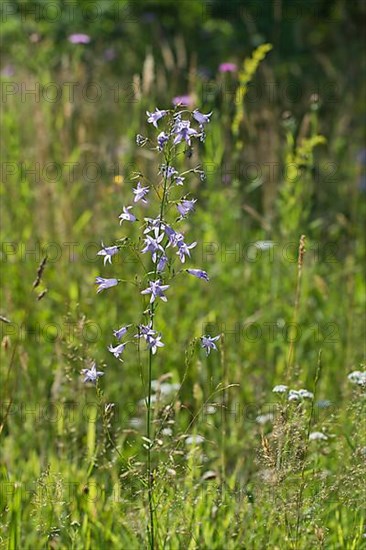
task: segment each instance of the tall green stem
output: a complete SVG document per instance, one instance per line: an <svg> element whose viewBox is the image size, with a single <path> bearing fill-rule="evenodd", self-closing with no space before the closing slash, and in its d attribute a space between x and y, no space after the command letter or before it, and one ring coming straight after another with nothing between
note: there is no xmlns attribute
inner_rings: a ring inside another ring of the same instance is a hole
<svg viewBox="0 0 366 550"><path fill-rule="evenodd" d="M148 479L148 490L149 512L149 523L150 521L149 532L150 548L154 550L155 544L154 514L153 491L153 473L151 467L151 448L152 444L151 439L151 393L152 371L152 360L153 356L151 348L149 351L148 383L149 388L148 392L147 421L147 435L148 443L147 441L148 449L147 461ZM153 320L154 304L152 304L151 312L151 316Z"/></svg>
<svg viewBox="0 0 366 550"><path fill-rule="evenodd" d="M153 354L151 349L149 350L148 371L148 390L147 413L147 437L148 441L147 460L148 488L149 516L149 540L151 550L155 550L155 533L154 510L154 478L151 463L152 433L151 410L151 399L152 377ZM164 213L164 207L166 199L167 187L167 173L166 171L164 179L164 186L160 209L160 227L162 222ZM150 317L151 329L154 330L154 323L155 303L153 302L150 309ZM157 273L157 269L159 258L157 258L155 263L154 274L154 280L156 280ZM166 165L168 171L170 160L166 159Z"/></svg>

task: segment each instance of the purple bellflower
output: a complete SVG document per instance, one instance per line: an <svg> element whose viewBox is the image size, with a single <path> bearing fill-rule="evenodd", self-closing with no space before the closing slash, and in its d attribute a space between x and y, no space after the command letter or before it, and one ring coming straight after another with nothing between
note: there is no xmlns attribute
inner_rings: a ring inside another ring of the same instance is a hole
<svg viewBox="0 0 366 550"><path fill-rule="evenodd" d="M146 111L146 113L148 117L147 121L150 123L152 123L157 129L157 122L167 114L167 111L165 110L159 110L157 107L154 113L150 113L149 111Z"/></svg>
<svg viewBox="0 0 366 550"><path fill-rule="evenodd" d="M196 109L196 110L193 111L193 115L194 119L198 122L201 128L206 124L210 122L210 118L212 114L212 112L208 114L207 115L202 113Z"/></svg>
<svg viewBox="0 0 366 550"><path fill-rule="evenodd" d="M188 245L184 242L183 238L180 238L177 242L178 250L177 254L179 257L181 262L185 264L185 260L186 256L190 258L190 250L196 246L197 242L191 243L193 244Z"/></svg>
<svg viewBox="0 0 366 550"><path fill-rule="evenodd" d="M127 326L122 326L120 329L114 330L113 331L114 336L119 340L127 333L128 329L131 325L125 325Z"/></svg>
<svg viewBox="0 0 366 550"><path fill-rule="evenodd" d="M99 293L103 290L116 286L118 283L118 279L114 278L108 278L96 277L95 283L100 286L98 286L97 293Z"/></svg>
<svg viewBox="0 0 366 550"><path fill-rule="evenodd" d="M132 206L127 206L129 207L123 207L123 213L119 216L120 222L120 224L122 224L124 220L125 221L135 222L137 218L131 213L128 211L132 209Z"/></svg>
<svg viewBox="0 0 366 550"><path fill-rule="evenodd" d="M147 343L148 349L151 349L153 355L155 355L158 347L164 347L164 343L160 341L162 337L161 334L156 334L158 335L151 336L147 339Z"/></svg>
<svg viewBox="0 0 366 550"><path fill-rule="evenodd" d="M139 325L138 330L140 331L134 336L137 338L144 338L147 344L147 349L151 349L153 355L155 355L158 347L162 347L165 345L161 341L162 335L151 328L151 322L147 325Z"/></svg>
<svg viewBox="0 0 366 550"><path fill-rule="evenodd" d="M186 271L190 274L200 279L202 279L208 282L209 280L209 276L208 278L207 272L199 269L187 269Z"/></svg>
<svg viewBox="0 0 366 550"><path fill-rule="evenodd" d="M178 171L172 166L167 166L166 164L162 164L160 168L160 171L162 175L168 179L178 174Z"/></svg>
<svg viewBox="0 0 366 550"><path fill-rule="evenodd" d="M161 151L162 151L165 145L169 139L169 135L164 132L161 132L157 137L158 146L158 150Z"/></svg>
<svg viewBox="0 0 366 550"><path fill-rule="evenodd" d="M85 375L84 376L84 382L89 382L89 381L95 384L99 377L104 375L105 374L101 371L97 371L96 369L96 365L94 362L91 367L92 368L86 369L82 369L81 374Z"/></svg>
<svg viewBox="0 0 366 550"><path fill-rule="evenodd" d="M105 266L108 261L111 265L111 260L112 256L118 253L119 247L117 246L105 247L102 241L102 249L96 254L99 256L104 256L104 264Z"/></svg>
<svg viewBox="0 0 366 550"><path fill-rule="evenodd" d="M202 336L201 339L201 346L206 352L206 356L210 355L211 350L217 350L215 343L220 337L220 335L214 337L208 336Z"/></svg>
<svg viewBox="0 0 366 550"><path fill-rule="evenodd" d="M114 347L111 345L108 346L108 351L110 351L117 359L121 355L124 350L126 345L125 343L121 343Z"/></svg>
<svg viewBox="0 0 366 550"><path fill-rule="evenodd" d="M194 210L194 206L198 199L194 199L190 200L185 199L181 201L181 202L177 204L177 208L182 218L183 218L192 211Z"/></svg>
<svg viewBox="0 0 366 550"><path fill-rule="evenodd" d="M135 335L136 338L141 338L142 336L145 340L146 339L151 336L153 336L156 332L151 327L151 323L147 324L149 325L144 325L142 324L138 325L138 334Z"/></svg>
<svg viewBox="0 0 366 550"><path fill-rule="evenodd" d="M159 215L157 218L144 218L144 221L148 223L144 231L144 234L147 234L151 232L154 232L155 238L157 238L161 230L165 229L164 228L164 224L161 219Z"/></svg>
<svg viewBox="0 0 366 550"><path fill-rule="evenodd" d="M164 271L165 268L168 262L168 259L166 255L164 253L159 259L159 260L157 264L157 271L160 272Z"/></svg>
<svg viewBox="0 0 366 550"><path fill-rule="evenodd" d="M163 233L156 238L151 237L150 235L146 235L146 237L144 241L145 242L145 246L141 251L141 253L144 253L151 252L152 256L152 260L155 264L158 258L158 252L164 253L164 249L163 248L160 244L164 237L164 233Z"/></svg>
<svg viewBox="0 0 366 550"><path fill-rule="evenodd" d="M147 294L151 294L150 303L154 302L156 298L160 298L162 301L166 302L167 300L166 295L165 297L164 291L168 289L170 285L160 285L160 280L156 280L158 281L150 281L149 283L150 287L146 289L141 292L141 294L145 295Z"/></svg>
<svg viewBox="0 0 366 550"><path fill-rule="evenodd" d="M166 224L164 227L164 229L165 233L168 238L168 246L176 246L177 235L179 235L177 232L168 225Z"/></svg>
<svg viewBox="0 0 366 550"><path fill-rule="evenodd" d="M190 126L190 121L179 121L176 125L174 130L175 136L173 144L175 145L179 144L184 139L188 145L191 146L191 137L196 137L200 134Z"/></svg>
<svg viewBox="0 0 366 550"><path fill-rule="evenodd" d="M134 201L135 203L141 200L142 200L142 202L146 204L147 202L148 201L144 198L145 196L149 191L149 187L144 187L142 186L140 181L139 181L136 188L133 188L133 192L135 196Z"/></svg>

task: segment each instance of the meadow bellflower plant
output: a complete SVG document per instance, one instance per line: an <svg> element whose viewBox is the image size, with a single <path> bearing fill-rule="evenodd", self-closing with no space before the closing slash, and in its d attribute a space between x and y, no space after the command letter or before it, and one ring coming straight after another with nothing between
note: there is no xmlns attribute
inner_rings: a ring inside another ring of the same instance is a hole
<svg viewBox="0 0 366 550"><path fill-rule="evenodd" d="M173 296L172 283L176 273L187 273L208 283L209 277L205 270L198 268L176 269L177 264L186 264L190 260L192 251L198 242L191 242L182 231L182 221L194 212L197 199L189 197L189 180L198 176L201 182L204 178L204 172L199 166L180 172L179 163L183 153L194 146L194 141L205 141L205 128L210 122L212 113L205 114L197 109L191 112L180 105L173 110L157 109L147 112L147 122L155 129L156 135L148 138L138 134L135 142L141 147L149 145L152 151L160 156L156 181L145 185L139 180L124 197L127 203L119 217L120 222L136 222L139 227L140 236L133 250L140 260L138 265L142 267L141 273L137 274L133 282L143 300L143 308L134 340L139 349L140 342L145 342L146 346L143 352L147 354L146 436L144 445L147 450L147 457L150 547L154 549L155 519L153 500L153 479L151 459L151 452L155 445L151 409L153 400L152 387L154 364L153 359L160 350L165 347L163 334L158 330L159 318L163 313L160 305L168 300L166 293ZM117 341L116 345L111 344L106 348L116 359L120 360L130 342L122 340L132 323L113 329L113 333ZM112 257L123 247L132 246L128 236L118 240L120 244L107 247L102 243L102 248L97 254L104 258L104 266L108 261L112 266ZM216 344L220 337L204 335L200 339L201 346L207 356L213 351L218 350ZM97 277L98 292L128 281L115 278ZM90 369L84 373L87 379L93 381L104 373ZM151 210L148 217L138 215L138 210L142 208ZM174 204L180 215L177 219L175 209ZM128 223L123 228L129 230ZM136 177L143 178L143 173ZM149 195L149 201L145 198Z"/></svg>

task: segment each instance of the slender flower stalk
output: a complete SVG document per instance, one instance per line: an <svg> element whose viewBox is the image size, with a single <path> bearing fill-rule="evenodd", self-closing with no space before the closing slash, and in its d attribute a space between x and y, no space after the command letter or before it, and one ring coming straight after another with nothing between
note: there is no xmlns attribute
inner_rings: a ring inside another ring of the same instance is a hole
<svg viewBox="0 0 366 550"><path fill-rule="evenodd" d="M155 533L154 510L154 480L151 462L151 452L152 448L151 441L152 436L151 413L152 381L153 356L155 355L154 346L150 346L149 351L148 378L148 392L147 415L147 428L148 450L147 464L148 484L149 518L150 517L149 533L150 545L151 549L154 550L155 546ZM164 211L167 189L167 185L169 174L169 170L167 169L164 176L164 183L163 194L160 207L158 231L160 233L163 224L162 221L164 218ZM150 310L150 321L151 331L154 331L155 307L155 301L152 299ZM156 279L158 268L158 261L155 261L154 279ZM166 157L166 166L169 168L170 159ZM150 298L153 299L153 293Z"/></svg>
<svg viewBox="0 0 366 550"><path fill-rule="evenodd" d="M181 223L194 213L197 198L188 198L189 190L182 196L182 188L189 183L189 178L198 176L202 182L205 178L204 173L199 166L180 173L177 167L177 160L185 151L190 150L196 140L203 142L205 138L205 126L209 124L212 113L204 114L196 109L192 112L178 107L173 110L161 110L156 108L154 112L147 112L147 120L150 130L155 129L156 135L152 140L139 134L136 139L137 145L143 147L150 143L153 149L162 159L159 165L158 174L160 181L142 185L143 174L135 174L132 179L138 179L136 186L132 187L127 200L134 205L125 205L119 217L120 223L128 232L130 225L122 222L140 222L141 235L137 245L131 247L143 268L141 279L137 276L132 284L139 287L139 292L144 298L143 323L138 325L135 338L146 341L147 364L146 431L145 442L149 514L148 529L149 547L153 550L157 547L155 517L154 476L153 454L155 447L155 437L152 420L153 405L152 392L154 358L165 346L163 335L156 329L158 305L163 304L173 295L172 285L167 283L173 280L175 271L173 265L178 261L186 265L197 242L187 242L186 237L182 232ZM132 324L123 325L112 332L116 340L107 347L112 357L121 362L126 348L132 340L122 341ZM118 239L118 245L105 247L103 243L98 255L104 258L104 264L109 263L113 266L112 257L125 246L131 246L129 237ZM122 279L97 277L98 293L129 281ZM216 346L219 336L214 337L205 335L201 337L201 346L208 356L210 352L218 350ZM202 269L189 267L181 271L204 281L209 282L209 275ZM93 368L82 371L86 381L96 382L104 373ZM145 217L138 212L142 205L150 208L152 212L151 217ZM180 215L177 220L175 208L171 205L175 205ZM146 257L149 258L150 266L146 266Z"/></svg>

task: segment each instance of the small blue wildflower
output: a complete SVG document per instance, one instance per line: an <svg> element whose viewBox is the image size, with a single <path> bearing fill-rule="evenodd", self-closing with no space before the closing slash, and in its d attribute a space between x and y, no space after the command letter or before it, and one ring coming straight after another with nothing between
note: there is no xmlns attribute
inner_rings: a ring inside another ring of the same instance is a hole
<svg viewBox="0 0 366 550"><path fill-rule="evenodd" d="M151 349L153 355L155 355L158 347L164 347L164 343L160 341L162 337L159 333L158 335L149 336L147 339L147 343L148 349Z"/></svg>
<svg viewBox="0 0 366 550"><path fill-rule="evenodd" d="M144 218L144 221L148 223L144 231L144 234L147 234L151 232L154 232L155 236L155 238L157 238L159 234L161 229L164 229L164 224L161 219L159 215L157 218Z"/></svg>
<svg viewBox="0 0 366 550"><path fill-rule="evenodd" d="M184 217L192 211L194 210L195 203L197 202L197 199L187 200L186 199L181 202L177 204L177 208L182 218Z"/></svg>
<svg viewBox="0 0 366 550"><path fill-rule="evenodd" d="M210 353L212 349L217 351L217 346L216 348L215 342L220 339L220 335L214 337L208 336L202 336L201 339L201 346L204 350L205 349L207 357Z"/></svg>
<svg viewBox="0 0 366 550"><path fill-rule="evenodd" d="M156 298L160 298L162 301L166 302L167 300L166 295L165 297L164 291L168 289L170 285L160 285L160 280L156 280L158 281L149 281L149 283L150 287L140 292L144 295L149 294L151 294L150 303L154 302Z"/></svg>
<svg viewBox="0 0 366 550"><path fill-rule="evenodd" d="M147 343L148 349L151 349L153 354L157 353L156 352L158 347L162 347L165 345L161 341L162 337L160 333L158 335L157 331L151 328L151 322L147 325L142 324L138 326L138 334L135 335L136 338L144 338Z"/></svg>
<svg viewBox="0 0 366 550"><path fill-rule="evenodd" d="M114 347L111 345L108 346L108 351L110 351L116 358L120 358L119 357L124 350L126 346L126 344L125 343L121 343Z"/></svg>
<svg viewBox="0 0 366 550"><path fill-rule="evenodd" d="M85 375L84 376L84 382L89 382L96 383L96 382L99 377L104 375L104 372L96 370L96 365L94 362L91 367L92 368L86 369L82 369L81 374Z"/></svg>
<svg viewBox="0 0 366 550"><path fill-rule="evenodd" d="M177 123L173 131L176 134L173 142L175 146L180 143L183 139L191 147L191 137L197 137L199 133L190 126L190 121L182 121Z"/></svg>
<svg viewBox="0 0 366 550"><path fill-rule="evenodd" d="M154 113L150 113L149 111L146 111L146 113L148 116L147 122L152 123L157 129L157 122L167 114L167 111L165 110L159 110L157 107Z"/></svg>
<svg viewBox="0 0 366 550"><path fill-rule="evenodd" d="M199 124L202 129L204 125L210 122L210 118L212 114L212 112L206 115L200 112L196 109L193 112L193 117Z"/></svg>
<svg viewBox="0 0 366 550"><path fill-rule="evenodd" d="M114 336L119 340L127 333L128 329L131 325L126 325L128 326L122 326L120 329L114 330L113 331Z"/></svg>
<svg viewBox="0 0 366 550"><path fill-rule="evenodd" d="M135 222L137 218L131 213L128 211L132 209L132 206L127 206L129 207L123 207L123 213L119 216L120 222L121 225L123 221L126 221Z"/></svg>
<svg viewBox="0 0 366 550"><path fill-rule="evenodd" d="M186 271L190 274L200 279L202 279L208 282L209 280L209 276L208 278L207 272L199 269L187 269Z"/></svg>
<svg viewBox="0 0 366 550"><path fill-rule="evenodd" d="M142 200L142 202L146 204L147 202L145 198L144 199L145 195L149 192L149 187L144 187L142 186L140 181L139 181L136 188L133 188L133 192L135 196L134 201L135 203L141 200Z"/></svg>
<svg viewBox="0 0 366 550"><path fill-rule="evenodd" d="M152 260L155 264L156 263L158 256L158 252L160 252L164 253L164 250L160 243L164 237L163 233L156 238L154 238L149 235L147 235L144 241L145 243L145 247L140 252L145 253L150 252L152 255Z"/></svg>
<svg viewBox="0 0 366 550"><path fill-rule="evenodd" d="M178 250L177 254L179 257L181 262L185 264L185 260L186 256L190 258L190 250L196 246L198 242L195 242L189 245L186 244L182 238L177 241Z"/></svg>
<svg viewBox="0 0 366 550"><path fill-rule="evenodd" d="M174 183L177 185L183 185L185 178L181 176L176 176L174 179Z"/></svg>
<svg viewBox="0 0 366 550"><path fill-rule="evenodd" d="M151 323L147 324L149 325L142 325L144 324L138 325L138 334L135 335L136 338L140 338L142 337L146 339L150 336L155 336L153 335L157 332L151 328Z"/></svg>
<svg viewBox="0 0 366 550"><path fill-rule="evenodd" d="M165 145L168 141L169 139L169 135L164 132L161 132L157 137L158 146L158 150L161 151L162 151Z"/></svg>
<svg viewBox="0 0 366 550"><path fill-rule="evenodd" d="M108 261L111 265L111 260L112 256L118 253L119 247L117 246L105 247L102 241L102 250L98 251L97 255L102 256L104 256L104 264L105 266Z"/></svg>
<svg viewBox="0 0 366 550"><path fill-rule="evenodd" d="M166 255L164 253L160 258L157 264L157 271L160 272L164 271L165 268L168 261L168 259Z"/></svg>
<svg viewBox="0 0 366 550"><path fill-rule="evenodd" d="M96 279L95 284L99 285L96 293L100 293L102 290L110 288L116 286L118 283L118 279L114 278L108 278L96 277Z"/></svg>
<svg viewBox="0 0 366 550"><path fill-rule="evenodd" d="M168 166L164 164L162 166L161 164L160 170L161 174L168 179L169 179L178 174L178 171L172 166Z"/></svg>
<svg viewBox="0 0 366 550"><path fill-rule="evenodd" d="M168 246L176 246L176 241L178 233L168 225L166 224L165 223L164 229L165 233L168 238Z"/></svg>

